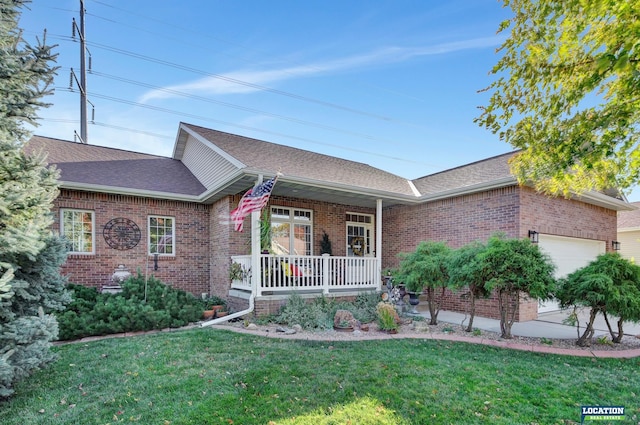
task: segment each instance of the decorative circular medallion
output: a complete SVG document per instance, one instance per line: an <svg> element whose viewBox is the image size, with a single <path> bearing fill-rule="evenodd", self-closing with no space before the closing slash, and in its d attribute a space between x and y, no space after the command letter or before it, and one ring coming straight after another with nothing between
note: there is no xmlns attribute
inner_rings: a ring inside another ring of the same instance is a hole
<svg viewBox="0 0 640 425"><path fill-rule="evenodd" d="M365 244L364 238L359 236L357 237L353 237L351 241L350 246L354 255L357 256L363 256L364 252Z"/></svg>
<svg viewBox="0 0 640 425"><path fill-rule="evenodd" d="M136 223L131 220L124 218L116 218L109 221L105 226L103 230L103 236L108 245L113 248L119 250L126 250L134 248L139 242L141 238L141 232Z"/></svg>

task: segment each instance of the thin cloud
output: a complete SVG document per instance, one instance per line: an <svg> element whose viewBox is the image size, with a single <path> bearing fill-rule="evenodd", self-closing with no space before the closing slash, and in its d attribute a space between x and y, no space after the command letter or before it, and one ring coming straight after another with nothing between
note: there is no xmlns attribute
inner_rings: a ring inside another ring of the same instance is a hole
<svg viewBox="0 0 640 425"><path fill-rule="evenodd" d="M211 94L238 94L259 91L260 87L282 81L310 76L354 69L366 66L395 63L406 61L416 57L438 55L464 50L479 49L496 46L502 43L503 38L495 36L440 44L423 47L390 47L378 50L369 54L337 59L319 63L280 69L253 71L237 71L218 76L212 76L199 79L187 83L169 86L149 91L140 97L139 102L144 103L154 99L164 99L178 96L178 92L184 93Z"/></svg>

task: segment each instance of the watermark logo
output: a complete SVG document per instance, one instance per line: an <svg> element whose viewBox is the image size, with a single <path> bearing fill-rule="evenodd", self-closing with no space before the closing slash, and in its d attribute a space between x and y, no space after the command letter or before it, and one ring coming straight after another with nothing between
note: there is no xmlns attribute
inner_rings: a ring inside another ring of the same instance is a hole
<svg viewBox="0 0 640 425"><path fill-rule="evenodd" d="M624 412L625 408L622 406L581 406L581 424L583 424L587 421L605 421L624 420Z"/></svg>

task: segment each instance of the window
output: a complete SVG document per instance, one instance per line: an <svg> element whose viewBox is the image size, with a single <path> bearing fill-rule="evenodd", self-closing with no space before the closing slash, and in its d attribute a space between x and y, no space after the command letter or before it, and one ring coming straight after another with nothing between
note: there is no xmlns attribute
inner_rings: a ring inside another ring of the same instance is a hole
<svg viewBox="0 0 640 425"><path fill-rule="evenodd" d="M93 211L66 209L61 209L60 233L63 238L65 238L68 244L68 248L71 254L94 254L94 242L95 238L94 231L94 215Z"/></svg>
<svg viewBox="0 0 640 425"><path fill-rule="evenodd" d="M346 229L347 251L347 256L370 256L374 253L373 226L373 216L368 214L346 213L346 219L347 225Z"/></svg>
<svg viewBox="0 0 640 425"><path fill-rule="evenodd" d="M148 240L149 254L175 255L174 235L175 227L175 221L173 217L149 216Z"/></svg>
<svg viewBox="0 0 640 425"><path fill-rule="evenodd" d="M276 207L271 207L271 251L276 254L283 255L312 255L312 211L299 209Z"/></svg>

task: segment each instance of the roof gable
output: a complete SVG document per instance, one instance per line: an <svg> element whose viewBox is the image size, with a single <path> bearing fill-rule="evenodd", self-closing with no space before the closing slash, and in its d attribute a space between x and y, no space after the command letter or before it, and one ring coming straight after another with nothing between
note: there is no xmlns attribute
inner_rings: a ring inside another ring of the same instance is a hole
<svg viewBox="0 0 640 425"><path fill-rule="evenodd" d="M301 149L227 133L183 123L181 125L193 131L220 149L243 165L246 169L256 172L267 174L274 174L279 171L288 179L300 179L310 182L320 182L325 185L332 185L399 194L409 196L415 196L408 180L366 164L317 153Z"/></svg>

